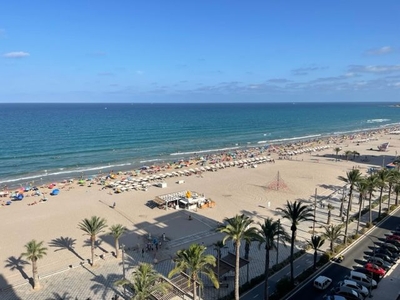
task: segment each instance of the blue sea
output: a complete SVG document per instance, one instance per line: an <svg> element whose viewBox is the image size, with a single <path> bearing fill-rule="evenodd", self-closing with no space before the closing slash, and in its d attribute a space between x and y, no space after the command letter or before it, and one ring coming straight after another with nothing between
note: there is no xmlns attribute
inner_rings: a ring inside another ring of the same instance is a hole
<svg viewBox="0 0 400 300"><path fill-rule="evenodd" d="M37 184L51 181L55 178L64 179L97 174L117 170L132 170L141 166L174 161L187 157L248 147L259 147L305 139L313 139L329 135L351 134L358 131L400 124L400 108L391 103L275 103L207 104L111 104L0 104L0 126L2 130L0 138L0 186L22 184L33 182Z"/></svg>

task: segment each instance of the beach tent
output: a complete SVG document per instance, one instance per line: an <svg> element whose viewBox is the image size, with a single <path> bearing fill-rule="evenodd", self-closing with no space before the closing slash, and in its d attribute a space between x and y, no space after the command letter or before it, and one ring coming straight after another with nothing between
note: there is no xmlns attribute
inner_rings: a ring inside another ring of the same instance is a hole
<svg viewBox="0 0 400 300"><path fill-rule="evenodd" d="M52 190L53 191L49 194L53 196L55 195L58 195L59 193L59 189L56 189Z"/></svg>
<svg viewBox="0 0 400 300"><path fill-rule="evenodd" d="M21 201L24 197L25 196L21 193L19 194L15 197L14 196L14 200Z"/></svg>

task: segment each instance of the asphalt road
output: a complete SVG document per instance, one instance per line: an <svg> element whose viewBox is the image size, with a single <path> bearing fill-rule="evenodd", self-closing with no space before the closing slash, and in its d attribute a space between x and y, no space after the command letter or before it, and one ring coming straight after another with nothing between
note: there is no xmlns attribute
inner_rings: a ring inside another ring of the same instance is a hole
<svg viewBox="0 0 400 300"><path fill-rule="evenodd" d="M400 210L380 224L380 225L369 232L367 237L358 240L351 248L344 252L345 259L341 264L332 263L321 273L317 275L323 275L333 279L332 287L336 286L339 281L343 280L344 276L348 275L350 271L364 263L365 263L365 259L373 253L372 248L373 242L379 242L379 238L382 238L398 225L400 225ZM324 292L315 290L312 285L313 280L316 276L313 276L308 283L303 286L288 298L292 300L299 299L305 299L310 300L314 299L318 300L323 298L329 291ZM241 300L246 300L263 299L264 283L262 283L240 297ZM306 254L295 261L295 267L294 271L296 276L308 267L312 261L312 255ZM272 276L269 281L269 290L271 294L275 289L276 283L285 275L290 275L290 266L286 266L286 267ZM379 295L379 283L378 288L372 291L373 295Z"/></svg>
<svg viewBox="0 0 400 300"><path fill-rule="evenodd" d="M322 273L317 275L317 276L322 275L329 277L333 280L331 287L327 291L319 291L314 288L312 284L315 277L314 275L306 284L288 298L292 300L299 299L314 299L318 300L323 298L324 295L328 294L331 288L336 286L339 281L343 280L345 276L349 274L349 272L364 263L365 263L365 259L373 253L372 246L374 242L382 242L378 239L381 238L381 239L398 225L400 224L400 209L395 214L387 219L377 227L369 232L367 237L358 240L356 244L344 253L345 260L341 263L331 263ZM375 299L379 299L379 293L382 292L379 287L371 292ZM385 277L381 280L384 281Z"/></svg>

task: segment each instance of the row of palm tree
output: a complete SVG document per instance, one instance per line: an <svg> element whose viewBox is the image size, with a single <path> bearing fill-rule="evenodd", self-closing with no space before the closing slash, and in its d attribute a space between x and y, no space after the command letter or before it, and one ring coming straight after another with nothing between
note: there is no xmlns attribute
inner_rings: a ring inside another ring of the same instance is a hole
<svg viewBox="0 0 400 300"><path fill-rule="evenodd" d="M352 202L353 192L356 190L359 194L359 198L358 219L356 232L359 233L361 214L363 207L363 202L368 195L369 207L369 223L372 223L372 197L374 192L379 188L379 195L378 202L379 206L378 213L378 218L381 218L383 194L386 188L388 191L388 204L387 209L389 212L391 201L391 197L392 191L396 196L395 204L398 205L398 199L400 192L400 172L396 169L382 169L375 173L371 174L368 176L362 176L358 169L354 169L346 173L346 176L339 176L339 179L349 185L349 194L348 205L346 215L344 239L344 243L347 243L347 236L350 212L352 208Z"/></svg>
<svg viewBox="0 0 400 300"><path fill-rule="evenodd" d="M37 261L47 255L47 249L44 245L44 241L39 242L35 240L31 240L24 246L26 251L21 255L31 261L32 267L32 285L35 290L41 288L38 274ZM91 258L90 263L92 267L94 264L94 252L96 240L97 235L103 231L107 227L106 220L97 216L93 216L90 218L85 218L78 224L78 228L85 232L90 237L91 249ZM126 230L126 227L120 224L115 224L110 227L109 234L113 236L115 240L115 254L116 258L119 258L119 240L120 238Z"/></svg>
<svg viewBox="0 0 400 300"><path fill-rule="evenodd" d="M346 160L348 160L350 156L354 156L353 157L354 160L356 156L360 156L360 153L356 151L346 150L344 154L346 158ZM336 154L336 162L338 159L338 155L341 150L342 152L342 148L338 147L337 147L333 149Z"/></svg>

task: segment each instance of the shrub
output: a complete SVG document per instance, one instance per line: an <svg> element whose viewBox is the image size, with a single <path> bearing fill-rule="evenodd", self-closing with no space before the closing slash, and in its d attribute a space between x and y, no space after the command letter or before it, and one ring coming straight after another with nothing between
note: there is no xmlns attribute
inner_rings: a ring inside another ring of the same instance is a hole
<svg viewBox="0 0 400 300"><path fill-rule="evenodd" d="M370 228L373 226L373 223L367 222L365 226L365 228L369 229Z"/></svg>
<svg viewBox="0 0 400 300"><path fill-rule="evenodd" d="M282 296L286 294L292 290L292 287L290 279L288 276L285 276L277 282L276 287L276 293L277 295Z"/></svg>

